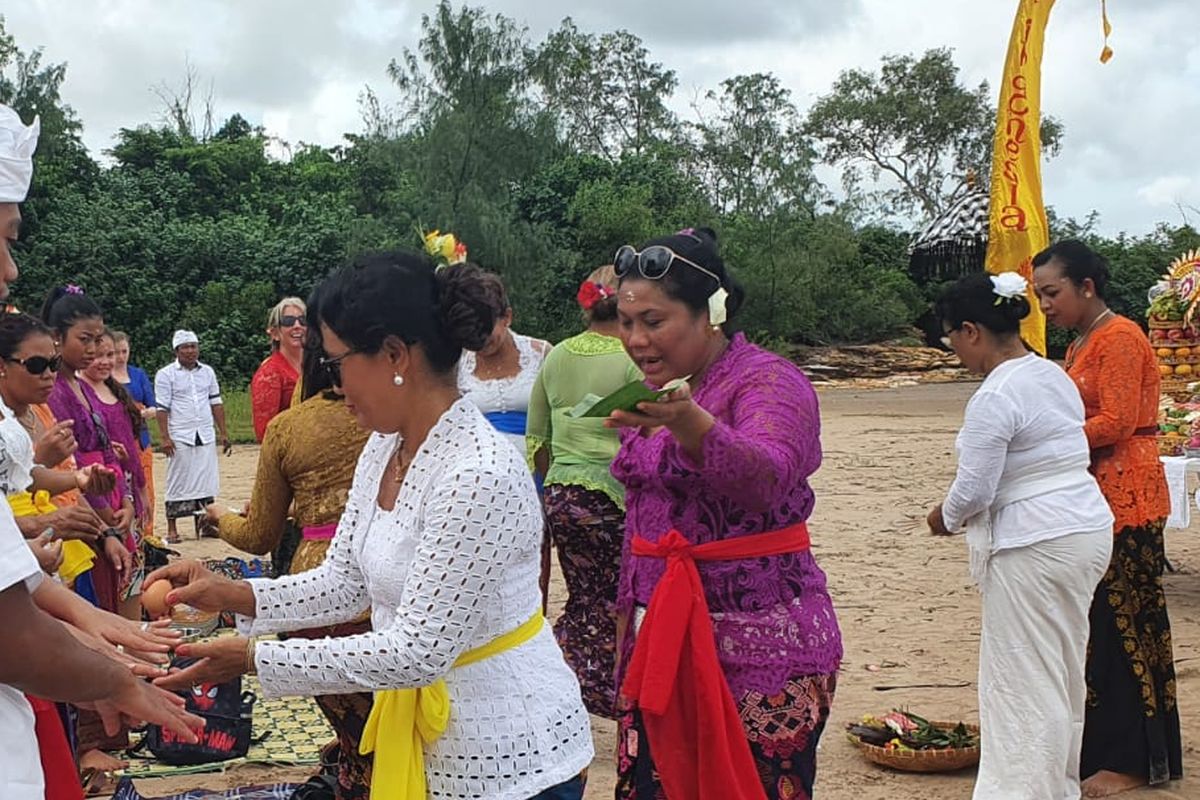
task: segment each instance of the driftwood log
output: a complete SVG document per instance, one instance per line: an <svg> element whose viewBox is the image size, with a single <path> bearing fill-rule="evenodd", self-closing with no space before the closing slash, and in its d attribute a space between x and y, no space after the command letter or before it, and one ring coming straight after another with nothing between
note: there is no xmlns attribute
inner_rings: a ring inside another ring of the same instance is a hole
<svg viewBox="0 0 1200 800"><path fill-rule="evenodd" d="M931 348L896 345L882 344L839 347L796 348L788 355L815 381L837 381L851 379L884 378L900 375L917 375L921 373L965 373L957 357L953 353Z"/></svg>

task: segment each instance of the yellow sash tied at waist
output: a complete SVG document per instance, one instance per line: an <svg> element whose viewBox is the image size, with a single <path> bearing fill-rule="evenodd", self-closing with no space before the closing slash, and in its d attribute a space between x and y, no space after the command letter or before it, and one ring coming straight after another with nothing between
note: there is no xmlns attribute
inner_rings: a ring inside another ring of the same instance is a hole
<svg viewBox="0 0 1200 800"><path fill-rule="evenodd" d="M96 555L94 550L82 541L74 539L68 539L62 541L63 561L57 573L66 582L72 581L81 574L91 569ZM47 491L41 490L34 494L27 491L9 495L7 499L15 517L22 517L53 513L58 508L50 502L50 496Z"/></svg>
<svg viewBox="0 0 1200 800"><path fill-rule="evenodd" d="M375 692L371 711L365 725L359 747L361 754L375 753L370 792L370 800L423 800L427 797L426 780L424 769L424 746L435 742L446 730L450 716L450 697L444 679L425 687L379 691ZM519 627L494 639L481 647L463 653L454 663L455 668L473 664L514 648L530 640L540 632L544 624L544 618L540 610Z"/></svg>

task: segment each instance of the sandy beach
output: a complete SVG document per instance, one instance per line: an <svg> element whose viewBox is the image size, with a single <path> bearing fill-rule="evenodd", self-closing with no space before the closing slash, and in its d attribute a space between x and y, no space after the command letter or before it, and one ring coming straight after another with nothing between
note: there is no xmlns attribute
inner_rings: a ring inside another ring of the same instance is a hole
<svg viewBox="0 0 1200 800"><path fill-rule="evenodd" d="M980 601L967 576L965 543L959 538L931 538L922 522L928 507L940 500L954 473L953 441L974 383L953 383L876 390L822 389L824 461L813 481L819 502L811 526L816 556L828 574L845 641L845 655L832 717L820 748L817 796L824 800L969 799L974 771L950 775L920 776L892 772L867 763L843 735L844 726L864 713L904 706L931 719L977 721L976 680ZM1185 768L1194 775L1159 790L1135 792L1124 796L1173 800L1200 797L1200 777L1195 777L1194 745L1200 737L1200 523L1197 519L1189 530L1168 531L1167 552L1176 571L1166 577L1184 730ZM208 775L138 781L139 790L151 797L197 787L221 788L275 780L304 780L307 769L246 767ZM257 448L243 446L221 461L223 500L235 508L250 497ZM614 724L596 720L596 760L590 772L587 798L612 798ZM234 552L217 540L192 541L188 522L180 550L190 556L223 556ZM565 591L557 574L552 589L551 614L561 607ZM161 487L163 462L157 464Z"/></svg>

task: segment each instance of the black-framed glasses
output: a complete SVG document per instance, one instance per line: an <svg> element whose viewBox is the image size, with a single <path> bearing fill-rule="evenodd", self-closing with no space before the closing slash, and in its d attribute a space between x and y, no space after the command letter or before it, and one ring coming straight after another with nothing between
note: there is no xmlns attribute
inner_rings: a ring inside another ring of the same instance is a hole
<svg viewBox="0 0 1200 800"><path fill-rule="evenodd" d="M284 315L280 317L279 324L279 328L290 328L298 324L302 327L307 327L306 318L302 315Z"/></svg>
<svg viewBox="0 0 1200 800"><path fill-rule="evenodd" d="M623 278L635 268L642 277L649 280L660 280L666 275L674 261L678 260L709 276L720 286L722 280L712 271L678 254L670 248L663 245L654 245L639 252L628 244L618 249L613 260L614 269L618 278Z"/></svg>
<svg viewBox="0 0 1200 800"><path fill-rule="evenodd" d="M30 375L39 376L43 374L48 370L55 372L59 371L62 361L61 355L56 355L49 358L42 356L32 356L24 359L16 358L8 358L7 361L21 365Z"/></svg>
<svg viewBox="0 0 1200 800"><path fill-rule="evenodd" d="M319 362L321 366L326 372L333 385L340 388L342 384L341 364L345 358L359 352L352 348L338 356L334 357L321 357Z"/></svg>

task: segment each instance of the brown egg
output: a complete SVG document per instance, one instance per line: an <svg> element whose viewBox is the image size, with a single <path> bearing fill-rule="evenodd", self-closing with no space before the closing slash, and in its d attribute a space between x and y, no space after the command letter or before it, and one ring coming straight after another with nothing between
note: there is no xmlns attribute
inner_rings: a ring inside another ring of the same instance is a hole
<svg viewBox="0 0 1200 800"><path fill-rule="evenodd" d="M172 588L170 582L166 580L158 580L143 589L141 597L141 605L151 619L158 619L167 615L170 610L165 598Z"/></svg>

